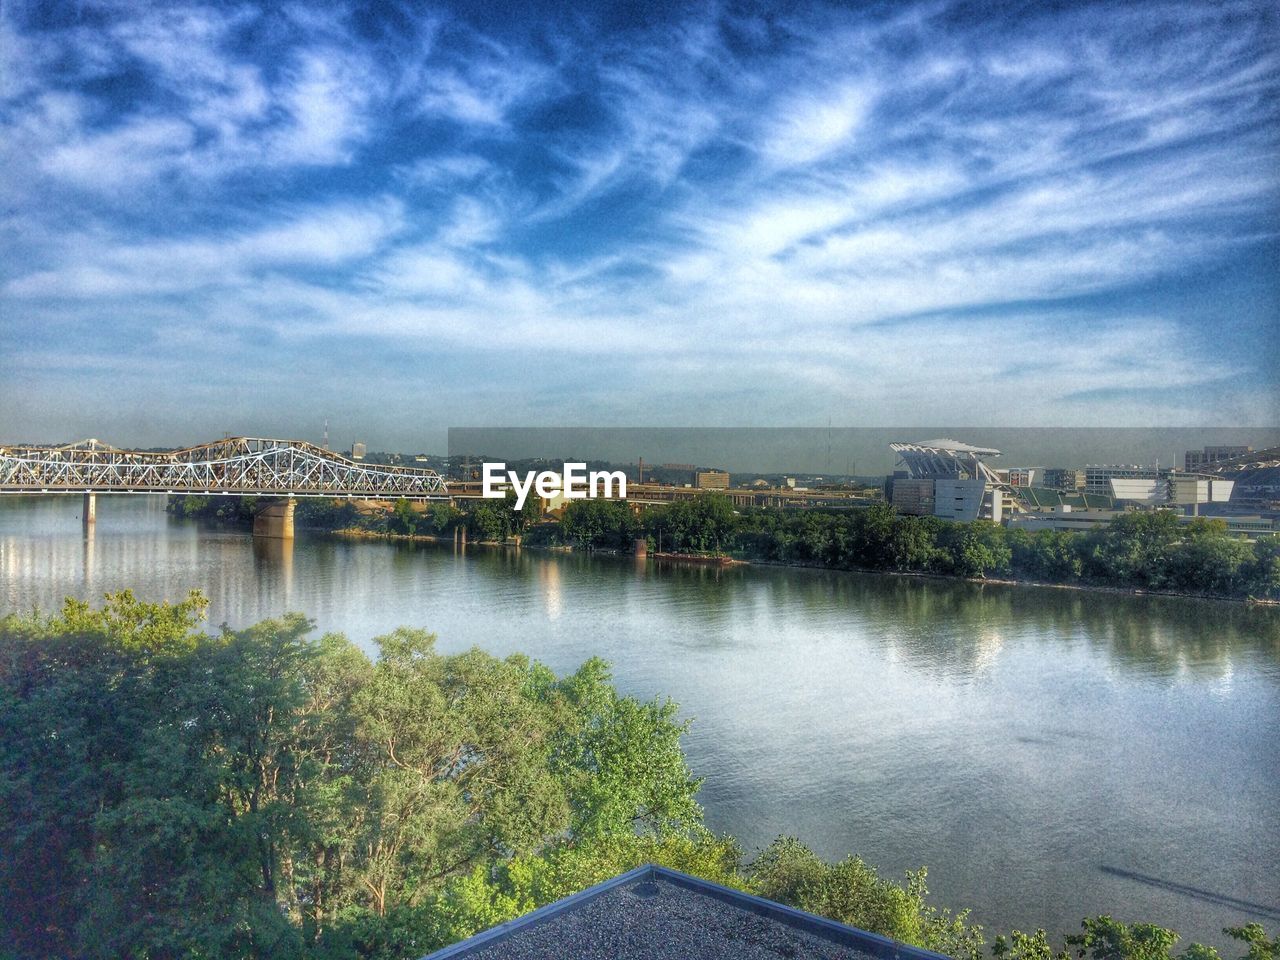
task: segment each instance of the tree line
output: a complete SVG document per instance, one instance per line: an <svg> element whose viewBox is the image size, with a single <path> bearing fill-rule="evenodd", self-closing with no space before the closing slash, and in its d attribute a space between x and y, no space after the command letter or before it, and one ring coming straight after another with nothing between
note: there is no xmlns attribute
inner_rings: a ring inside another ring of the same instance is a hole
<svg viewBox="0 0 1280 960"><path fill-rule="evenodd" d="M1056 583L1077 583L1243 597L1280 598L1280 536L1268 536L1251 543L1232 536L1223 520L1198 518L1186 524L1170 511L1135 511L1121 514L1102 527L1085 533L1069 531L1028 531L984 521L959 522L900 514L887 503L851 510L735 509L724 495L708 494L635 514L621 501L573 501L557 526L534 530L541 539L600 549L630 550L637 539L645 539L650 549L721 554L749 560L848 569L940 574L974 578L997 577Z"/></svg>
<svg viewBox="0 0 1280 960"><path fill-rule="evenodd" d="M781 838L749 862L732 839L707 830L680 742L686 728L673 702L621 696L598 658L563 677L521 655L499 659L477 650L445 656L425 630L401 629L373 641L374 658L340 634L317 635L305 616L291 615L239 630L202 628L207 601L197 592L178 604L146 603L123 591L97 609L69 599L58 614L0 618L0 958L52 958L409 960L646 862L659 863L966 960L1067 960L1068 952L1095 960L1171 960L1177 934L1156 926L1093 917L1055 953L1043 931L987 939L981 928L929 901L923 868L896 882L855 857L828 864L794 838ZM1247 960L1277 960L1278 943L1253 924L1227 931L1247 948ZM1193 944L1178 960L1217 960L1215 951Z"/></svg>
<svg viewBox="0 0 1280 960"><path fill-rule="evenodd" d="M723 555L754 561L841 569L916 573L1158 590L1241 598L1280 599L1280 535L1264 536L1251 543L1230 535L1225 521L1201 517L1184 523L1171 510L1131 511L1088 533L1049 530L1033 532L983 521L961 522L902 514L886 503L851 510L758 508L738 511L725 495L712 493L636 512L624 501L598 499L569 502L558 521L545 523L533 498L518 512L512 500L473 500L460 509L448 503L433 503L423 512L402 499L391 510L361 514L350 501L299 500L296 523L323 529L359 528L377 532L449 536L461 525L473 541L504 541L519 534L528 546L568 545L583 549L629 552L643 539L651 550ZM174 497L176 514L250 524L253 507L236 498Z"/></svg>

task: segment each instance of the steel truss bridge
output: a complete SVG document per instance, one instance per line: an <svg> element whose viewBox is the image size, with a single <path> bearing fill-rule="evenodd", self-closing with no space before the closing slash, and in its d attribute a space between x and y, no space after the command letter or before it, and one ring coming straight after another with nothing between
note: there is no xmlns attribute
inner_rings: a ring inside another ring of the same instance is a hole
<svg viewBox="0 0 1280 960"><path fill-rule="evenodd" d="M0 446L0 494L69 493L220 494L270 496L281 498L306 497L430 500L449 497L444 479L433 470L359 463L306 442L260 438L237 437L177 450L157 452L117 449L93 439L62 446Z"/></svg>

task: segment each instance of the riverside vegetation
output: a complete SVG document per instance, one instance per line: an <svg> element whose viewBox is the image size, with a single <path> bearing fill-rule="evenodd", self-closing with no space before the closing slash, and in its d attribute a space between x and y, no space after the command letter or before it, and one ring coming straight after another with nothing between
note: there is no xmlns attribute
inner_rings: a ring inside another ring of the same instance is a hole
<svg viewBox="0 0 1280 960"><path fill-rule="evenodd" d="M517 512L509 500L477 500L464 511L439 502L420 513L404 500L388 511L361 513L348 501L300 500L296 519L300 525L332 530L354 528L391 534L449 536L462 525L472 540L501 541L518 534L530 546L568 545L584 549L630 552L637 539L647 539L651 549L722 554L746 560L845 569L919 573L976 578L998 577L1049 583L1167 591L1237 598L1280 599L1280 536L1261 537L1252 544L1229 535L1224 521L1202 518L1183 524L1171 511L1134 511L1117 516L1105 527L1089 532L1011 530L988 521L958 522L904 515L885 503L852 510L755 509L738 512L724 495L709 494L634 514L624 502L598 499L571 501L559 522L540 523L540 505L530 502ZM176 497L172 509L180 515L251 523L252 505L232 498Z"/></svg>
<svg viewBox="0 0 1280 960"><path fill-rule="evenodd" d="M998 960L1171 960L1177 935L1159 926L1094 917L1056 951L1042 930L987 939L978 926L929 902L923 869L895 882L856 857L827 864L794 838L781 838L748 862L731 838L708 832L696 799L699 786L682 753L683 725L672 702L624 697L611 685L607 664L594 658L564 678L526 657L495 658L479 650L444 656L424 630L401 629L376 639L373 659L340 634L316 636L307 618L293 614L239 631L203 629L206 600L196 592L177 604L147 603L126 592L108 596L100 610L70 598L57 615L9 615L0 621L0 958L285 958L335 960L414 958L647 861L663 864L965 960L991 955ZM1228 930L1248 960L1278 960L1280 943L1254 924ZM1216 951L1193 943L1177 960L1215 960Z"/></svg>

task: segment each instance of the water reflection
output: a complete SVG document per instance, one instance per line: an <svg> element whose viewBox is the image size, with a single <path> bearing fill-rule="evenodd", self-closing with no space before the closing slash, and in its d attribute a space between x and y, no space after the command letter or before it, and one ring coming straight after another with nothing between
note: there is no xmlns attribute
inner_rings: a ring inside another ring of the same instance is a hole
<svg viewBox="0 0 1280 960"><path fill-rule="evenodd" d="M87 584L93 580L95 575L95 553L96 523L84 526L82 562L82 582Z"/></svg>
<svg viewBox="0 0 1280 960"><path fill-rule="evenodd" d="M293 609L293 564L295 541L290 539L251 537L256 577L261 580L272 581L278 584L279 600L273 605Z"/></svg>

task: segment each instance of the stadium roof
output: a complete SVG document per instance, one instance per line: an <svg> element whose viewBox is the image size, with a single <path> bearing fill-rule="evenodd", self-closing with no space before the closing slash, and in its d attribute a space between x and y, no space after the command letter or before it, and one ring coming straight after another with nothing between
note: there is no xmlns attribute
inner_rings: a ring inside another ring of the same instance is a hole
<svg viewBox="0 0 1280 960"><path fill-rule="evenodd" d="M778 956L819 960L947 960L943 955L914 947L662 867L645 865L430 955L426 960L470 958L477 960L595 960L777 960Z"/></svg>
<svg viewBox="0 0 1280 960"><path fill-rule="evenodd" d="M890 444L891 448L897 450L904 448L924 448L935 449L952 453L963 453L986 456L1000 456L1000 451L992 448L982 448L951 439L942 438L933 440L917 442L896 442Z"/></svg>

